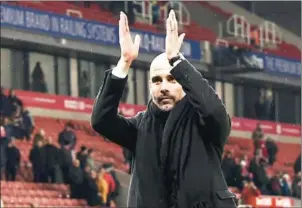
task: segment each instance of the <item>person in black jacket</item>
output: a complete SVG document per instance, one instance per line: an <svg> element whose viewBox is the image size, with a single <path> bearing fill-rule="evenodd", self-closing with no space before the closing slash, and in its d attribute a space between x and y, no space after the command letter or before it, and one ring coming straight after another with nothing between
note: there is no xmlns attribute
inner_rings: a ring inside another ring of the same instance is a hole
<svg viewBox="0 0 302 208"><path fill-rule="evenodd" d="M45 172L43 178L44 182L58 183L62 183L63 182L63 178L60 165L61 165L60 159L61 160L60 156L61 156L60 151L56 146L52 144L52 138L50 137L48 137L45 142L46 143L42 148L43 153L44 151L44 158L43 158L45 166L44 167Z"/></svg>
<svg viewBox="0 0 302 208"><path fill-rule="evenodd" d="M82 190L82 186L84 179L84 171L81 169L79 160L75 160L74 159L73 164L69 169L70 187L71 193L71 197L74 198L83 198L84 196L84 194Z"/></svg>
<svg viewBox="0 0 302 208"><path fill-rule="evenodd" d="M11 181L15 181L16 179L17 172L20 166L21 155L19 150L15 145L14 140L11 140L9 144L6 152L7 156L6 167L6 180Z"/></svg>
<svg viewBox="0 0 302 208"><path fill-rule="evenodd" d="M155 58L152 62L150 68L150 78L149 85L152 98L144 112L139 113L134 117L128 119L118 115L118 107L127 79L128 71L132 62L138 55L140 39L137 35L133 44L130 33L126 15L121 11L119 25L119 38L121 50L121 57L116 67L112 70L107 71L103 84L99 91L94 104L91 120L93 129L110 140L118 144L134 153L134 163L128 201L128 207L156 207L160 208L175 207L196 207L200 208L219 207L235 208L234 194L229 191L221 169L221 158L224 146L230 133L230 119L222 102L208 82L179 52L185 34L178 36L178 28L175 14L172 9L167 20L166 35L166 51Z"/></svg>
<svg viewBox="0 0 302 208"><path fill-rule="evenodd" d="M73 150L76 144L77 139L75 134L72 129L72 124L68 122L65 126L64 130L60 132L58 138L58 142L61 146L62 147L64 146L66 149Z"/></svg>
<svg viewBox="0 0 302 208"><path fill-rule="evenodd" d="M44 181L43 177L45 172L44 168L45 164L44 158L45 158L43 146L43 142L40 140L39 140L36 145L34 145L30 152L29 159L31 161L32 165L33 176L34 182L42 182Z"/></svg>
<svg viewBox="0 0 302 208"><path fill-rule="evenodd" d="M0 126L0 180L2 180L3 175L5 172L6 165L7 159L7 151L8 145L10 141L10 140L6 135L5 128L2 126Z"/></svg>

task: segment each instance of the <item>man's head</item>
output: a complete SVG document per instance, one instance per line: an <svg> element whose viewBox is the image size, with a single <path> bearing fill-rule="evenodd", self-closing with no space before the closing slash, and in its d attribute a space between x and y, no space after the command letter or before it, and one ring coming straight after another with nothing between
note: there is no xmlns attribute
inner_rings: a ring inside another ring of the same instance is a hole
<svg viewBox="0 0 302 208"><path fill-rule="evenodd" d="M40 148L43 146L43 141L39 140L38 140L36 145L39 149Z"/></svg>
<svg viewBox="0 0 302 208"><path fill-rule="evenodd" d="M67 122L65 125L65 127L64 127L66 131L71 131L72 129L72 123L71 122Z"/></svg>
<svg viewBox="0 0 302 208"><path fill-rule="evenodd" d="M9 95L13 97L15 96L15 92L14 89L11 88L9 91Z"/></svg>
<svg viewBox="0 0 302 208"><path fill-rule="evenodd" d="M176 104L179 101L185 96L185 92L183 91L182 87L174 78L170 73L170 71L172 68L169 63L165 53L162 53L153 59L150 68L150 77L149 84L150 92L152 100L161 110L166 111L170 111Z"/></svg>
<svg viewBox="0 0 302 208"><path fill-rule="evenodd" d="M76 167L79 167L80 165L80 161L76 159L76 160L73 161L73 165Z"/></svg>
<svg viewBox="0 0 302 208"><path fill-rule="evenodd" d="M14 140L11 140L8 145L8 147L14 147L15 145L15 144Z"/></svg>

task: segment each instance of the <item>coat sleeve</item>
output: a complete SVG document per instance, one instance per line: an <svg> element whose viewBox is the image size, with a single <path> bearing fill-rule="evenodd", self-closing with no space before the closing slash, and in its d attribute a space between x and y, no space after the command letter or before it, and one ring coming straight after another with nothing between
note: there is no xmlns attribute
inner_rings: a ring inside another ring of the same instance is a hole
<svg viewBox="0 0 302 208"><path fill-rule="evenodd" d="M183 60L172 69L171 73L181 86L182 85L183 89L188 97L193 107L197 109L198 113L202 116L202 119L205 123L206 128L206 132L211 136L204 139L210 139L209 143L210 142L217 147L223 152L223 147L226 142L230 132L231 121L227 113L224 105L218 96L215 91L209 84L207 80L203 77L201 73L196 70L194 66L190 64L187 60Z"/></svg>
<svg viewBox="0 0 302 208"><path fill-rule="evenodd" d="M137 118L135 117L127 119L122 116L118 115L118 106L123 93L124 88L127 81L127 77L124 79L118 78L112 75L111 70L106 72L104 82L99 91L94 104L91 119L91 124L94 130L105 137L113 142L118 144L130 150L130 151L134 151L136 142L137 134L137 130L136 126Z"/></svg>

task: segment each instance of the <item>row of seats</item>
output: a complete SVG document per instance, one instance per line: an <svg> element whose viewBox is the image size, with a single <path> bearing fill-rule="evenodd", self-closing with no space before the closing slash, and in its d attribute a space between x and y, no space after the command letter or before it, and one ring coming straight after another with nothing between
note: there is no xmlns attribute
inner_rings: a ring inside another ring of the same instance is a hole
<svg viewBox="0 0 302 208"><path fill-rule="evenodd" d="M1 201L2 199L6 207L29 207L33 205L39 207L83 207L87 206L86 200L81 200L65 198L61 197L69 195L69 186L62 184L53 184L33 183L17 181L13 182L1 181Z"/></svg>
<svg viewBox="0 0 302 208"><path fill-rule="evenodd" d="M124 158L122 150L119 146L104 139L97 135L91 135L93 132L88 121L78 121L74 120L72 121L77 130L75 130L78 139L76 147L76 150L79 150L80 146L84 145L95 150L94 159L100 163L109 162L113 163L116 168L122 171L127 171L128 165L124 165ZM277 142L279 150L277 157L277 161L272 168L273 173L281 169L293 175L292 165L299 154L300 148L298 144L283 143ZM246 138L238 138L232 137L226 145L224 150L231 150L236 156L247 155L249 159L252 159L254 150L253 147L253 141L248 138L252 135L247 134ZM57 137L59 133L63 128L65 124L69 120L40 117L35 117L36 129L43 128L48 136L52 136L55 142L57 141ZM17 145L21 151L22 159L24 164L28 164L28 157L30 150L32 147L32 143L30 142L17 141ZM26 165L21 166L25 178L32 178L31 173L31 169ZM91 129L91 133L86 133L87 129ZM287 154L290 149L291 154Z"/></svg>

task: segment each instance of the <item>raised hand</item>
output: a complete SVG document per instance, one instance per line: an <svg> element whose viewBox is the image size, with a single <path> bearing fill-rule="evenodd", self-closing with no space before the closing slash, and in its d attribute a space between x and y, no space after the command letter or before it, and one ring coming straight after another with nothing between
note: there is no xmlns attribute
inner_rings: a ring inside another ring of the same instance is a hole
<svg viewBox="0 0 302 208"><path fill-rule="evenodd" d="M120 12L119 29L119 40L121 51L121 58L124 62L129 63L130 61L130 63L135 59L137 58L139 50L140 40L140 36L136 35L135 38L134 43L133 41L130 33L127 16L122 12Z"/></svg>
<svg viewBox="0 0 302 208"><path fill-rule="evenodd" d="M178 32L178 25L175 14L174 10L171 10L168 18L166 21L166 49L165 47L167 58L170 59L176 56L179 52L183 41L185 36L185 35L183 32L179 37Z"/></svg>

